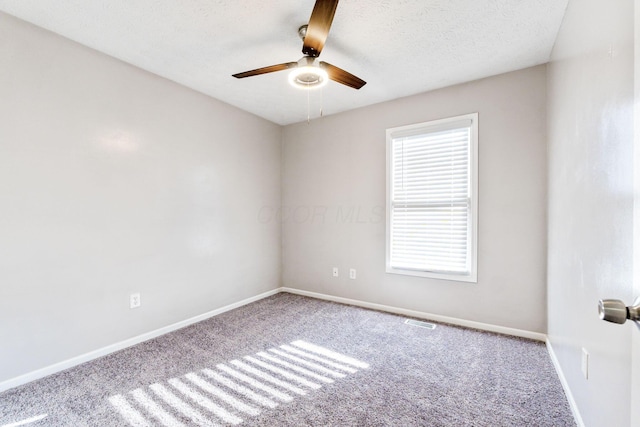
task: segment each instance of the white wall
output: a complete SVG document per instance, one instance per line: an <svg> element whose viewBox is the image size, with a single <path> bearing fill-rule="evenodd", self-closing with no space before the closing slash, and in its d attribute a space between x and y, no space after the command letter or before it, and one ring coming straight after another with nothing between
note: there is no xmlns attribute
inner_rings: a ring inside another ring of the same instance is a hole
<svg viewBox="0 0 640 427"><path fill-rule="evenodd" d="M304 290L535 332L546 332L546 115L546 66L540 66L372 106L283 128L283 285ZM478 284L385 274L385 128L454 116L479 111L479 251ZM276 216L275 208L263 211L262 221L268 222ZM357 268L357 280L348 280L348 268ZM334 266L341 268L340 278L332 278L331 271Z"/></svg>
<svg viewBox="0 0 640 427"><path fill-rule="evenodd" d="M632 257L633 163L633 2L623 0L607 1L570 1L553 53L548 76L549 173L549 220L548 282L549 338L571 392L586 426L630 426L630 361L629 330L633 325L616 326L598 320L596 307L599 298L616 298L631 303ZM581 347L590 352L589 380L581 374Z"/></svg>
<svg viewBox="0 0 640 427"><path fill-rule="evenodd" d="M278 287L280 283L280 224L260 222L258 216L262 205L280 205L281 127L0 13L0 382L8 379ZM128 295L136 290L142 293L142 308L129 310Z"/></svg>

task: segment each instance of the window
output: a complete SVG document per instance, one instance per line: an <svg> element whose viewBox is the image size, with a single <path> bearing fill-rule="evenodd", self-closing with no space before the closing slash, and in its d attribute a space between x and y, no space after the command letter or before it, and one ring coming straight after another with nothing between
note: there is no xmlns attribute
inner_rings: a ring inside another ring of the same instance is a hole
<svg viewBox="0 0 640 427"><path fill-rule="evenodd" d="M386 272L469 282L477 282L477 172L478 113L395 128L387 129L387 239Z"/></svg>

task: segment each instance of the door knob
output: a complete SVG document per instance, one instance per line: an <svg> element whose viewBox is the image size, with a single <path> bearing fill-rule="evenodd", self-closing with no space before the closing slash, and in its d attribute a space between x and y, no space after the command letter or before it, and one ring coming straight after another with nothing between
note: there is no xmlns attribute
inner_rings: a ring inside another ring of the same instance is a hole
<svg viewBox="0 0 640 427"><path fill-rule="evenodd" d="M606 299L604 300L600 300L598 304L598 311L600 319L613 323L622 324L628 319L635 321L640 321L640 299L636 301L634 306L626 306L621 300Z"/></svg>

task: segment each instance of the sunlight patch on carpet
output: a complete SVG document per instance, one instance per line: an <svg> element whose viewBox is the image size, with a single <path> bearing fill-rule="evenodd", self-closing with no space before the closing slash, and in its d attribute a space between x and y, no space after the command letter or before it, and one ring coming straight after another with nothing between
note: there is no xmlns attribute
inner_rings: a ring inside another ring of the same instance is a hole
<svg viewBox="0 0 640 427"><path fill-rule="evenodd" d="M220 364L216 367L236 379L241 381L258 390L265 392L270 395L270 396L283 402L289 402L293 400L293 397L261 382L239 372L222 364Z"/></svg>
<svg viewBox="0 0 640 427"><path fill-rule="evenodd" d="M49 415L45 414L41 414L41 415L36 416L25 419L0 426L1 427L15 427L27 425L41 420L47 417Z"/></svg>
<svg viewBox="0 0 640 427"><path fill-rule="evenodd" d="M268 374L257 368L253 367L238 360L232 360L230 363L249 374L252 374L260 379L285 389L299 395L305 396L307 392L291 383L277 378L272 375Z"/></svg>
<svg viewBox="0 0 640 427"><path fill-rule="evenodd" d="M187 374L187 378L205 391L228 404L237 410L254 416L260 413L258 409L239 400L217 387L216 387L201 379L194 374ZM210 400L198 393L191 390L179 380L174 378L168 381L170 384L177 388L186 395L197 401L202 406L212 408L214 404Z"/></svg>
<svg viewBox="0 0 640 427"><path fill-rule="evenodd" d="M329 369L316 363L305 360L282 351L275 349L269 349L269 351L285 358L292 360L297 363L301 365L309 367L315 370L336 378L344 378L346 375L342 373Z"/></svg>
<svg viewBox="0 0 640 427"><path fill-rule="evenodd" d="M354 373L358 370L348 366L342 365L318 356L298 349L287 345L283 345L279 347L286 351L303 357L309 359L320 362L337 369L343 371L350 373Z"/></svg>
<svg viewBox="0 0 640 427"><path fill-rule="evenodd" d="M112 406L128 424L134 427L142 427L160 425L167 427L177 427L185 425L182 421L202 426L237 425L245 421L242 417L259 415L263 409L276 409L280 402L285 403L294 401L295 396L303 396L350 374L369 368L369 364L340 353L298 339L289 345L284 345L238 359L231 360L226 364L217 364L215 369L205 368L198 372L190 372L179 378L173 378L125 393L112 396L108 399Z"/></svg>
<svg viewBox="0 0 640 427"><path fill-rule="evenodd" d="M167 427L181 427L185 425L179 421L172 415L164 409L160 404L155 402L147 393L140 389L137 389L131 392L131 393L135 401L140 404L140 406L156 419L163 425Z"/></svg>
<svg viewBox="0 0 640 427"><path fill-rule="evenodd" d="M338 361L344 363L363 369L369 368L368 364L336 352L334 352L325 348L298 340L298 341L290 343L295 346L311 352L316 353L321 355Z"/></svg>
<svg viewBox="0 0 640 427"><path fill-rule="evenodd" d="M272 409L278 406L278 404L272 400L268 398L256 393L250 389L239 384L209 369L204 369L203 373L223 385L258 404ZM191 375L196 376L195 374L188 374L187 376Z"/></svg>

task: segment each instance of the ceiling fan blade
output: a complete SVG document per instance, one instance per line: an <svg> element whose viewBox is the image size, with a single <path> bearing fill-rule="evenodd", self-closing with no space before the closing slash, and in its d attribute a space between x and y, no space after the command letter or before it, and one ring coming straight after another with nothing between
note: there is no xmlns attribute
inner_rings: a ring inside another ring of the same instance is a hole
<svg viewBox="0 0 640 427"><path fill-rule="evenodd" d="M359 89L367 83L365 81L350 73L326 62L320 61L318 65L327 72L330 79L347 86L351 87L355 89Z"/></svg>
<svg viewBox="0 0 640 427"><path fill-rule="evenodd" d="M258 75L263 74L286 70L286 69L293 68L297 66L297 62L287 62L289 63L284 63L265 67L243 72L231 75L239 79L242 78L249 77Z"/></svg>
<svg viewBox="0 0 640 427"><path fill-rule="evenodd" d="M332 23L339 0L316 0L316 2L309 21L304 40L302 52L306 55L314 57L318 57L322 51Z"/></svg>

